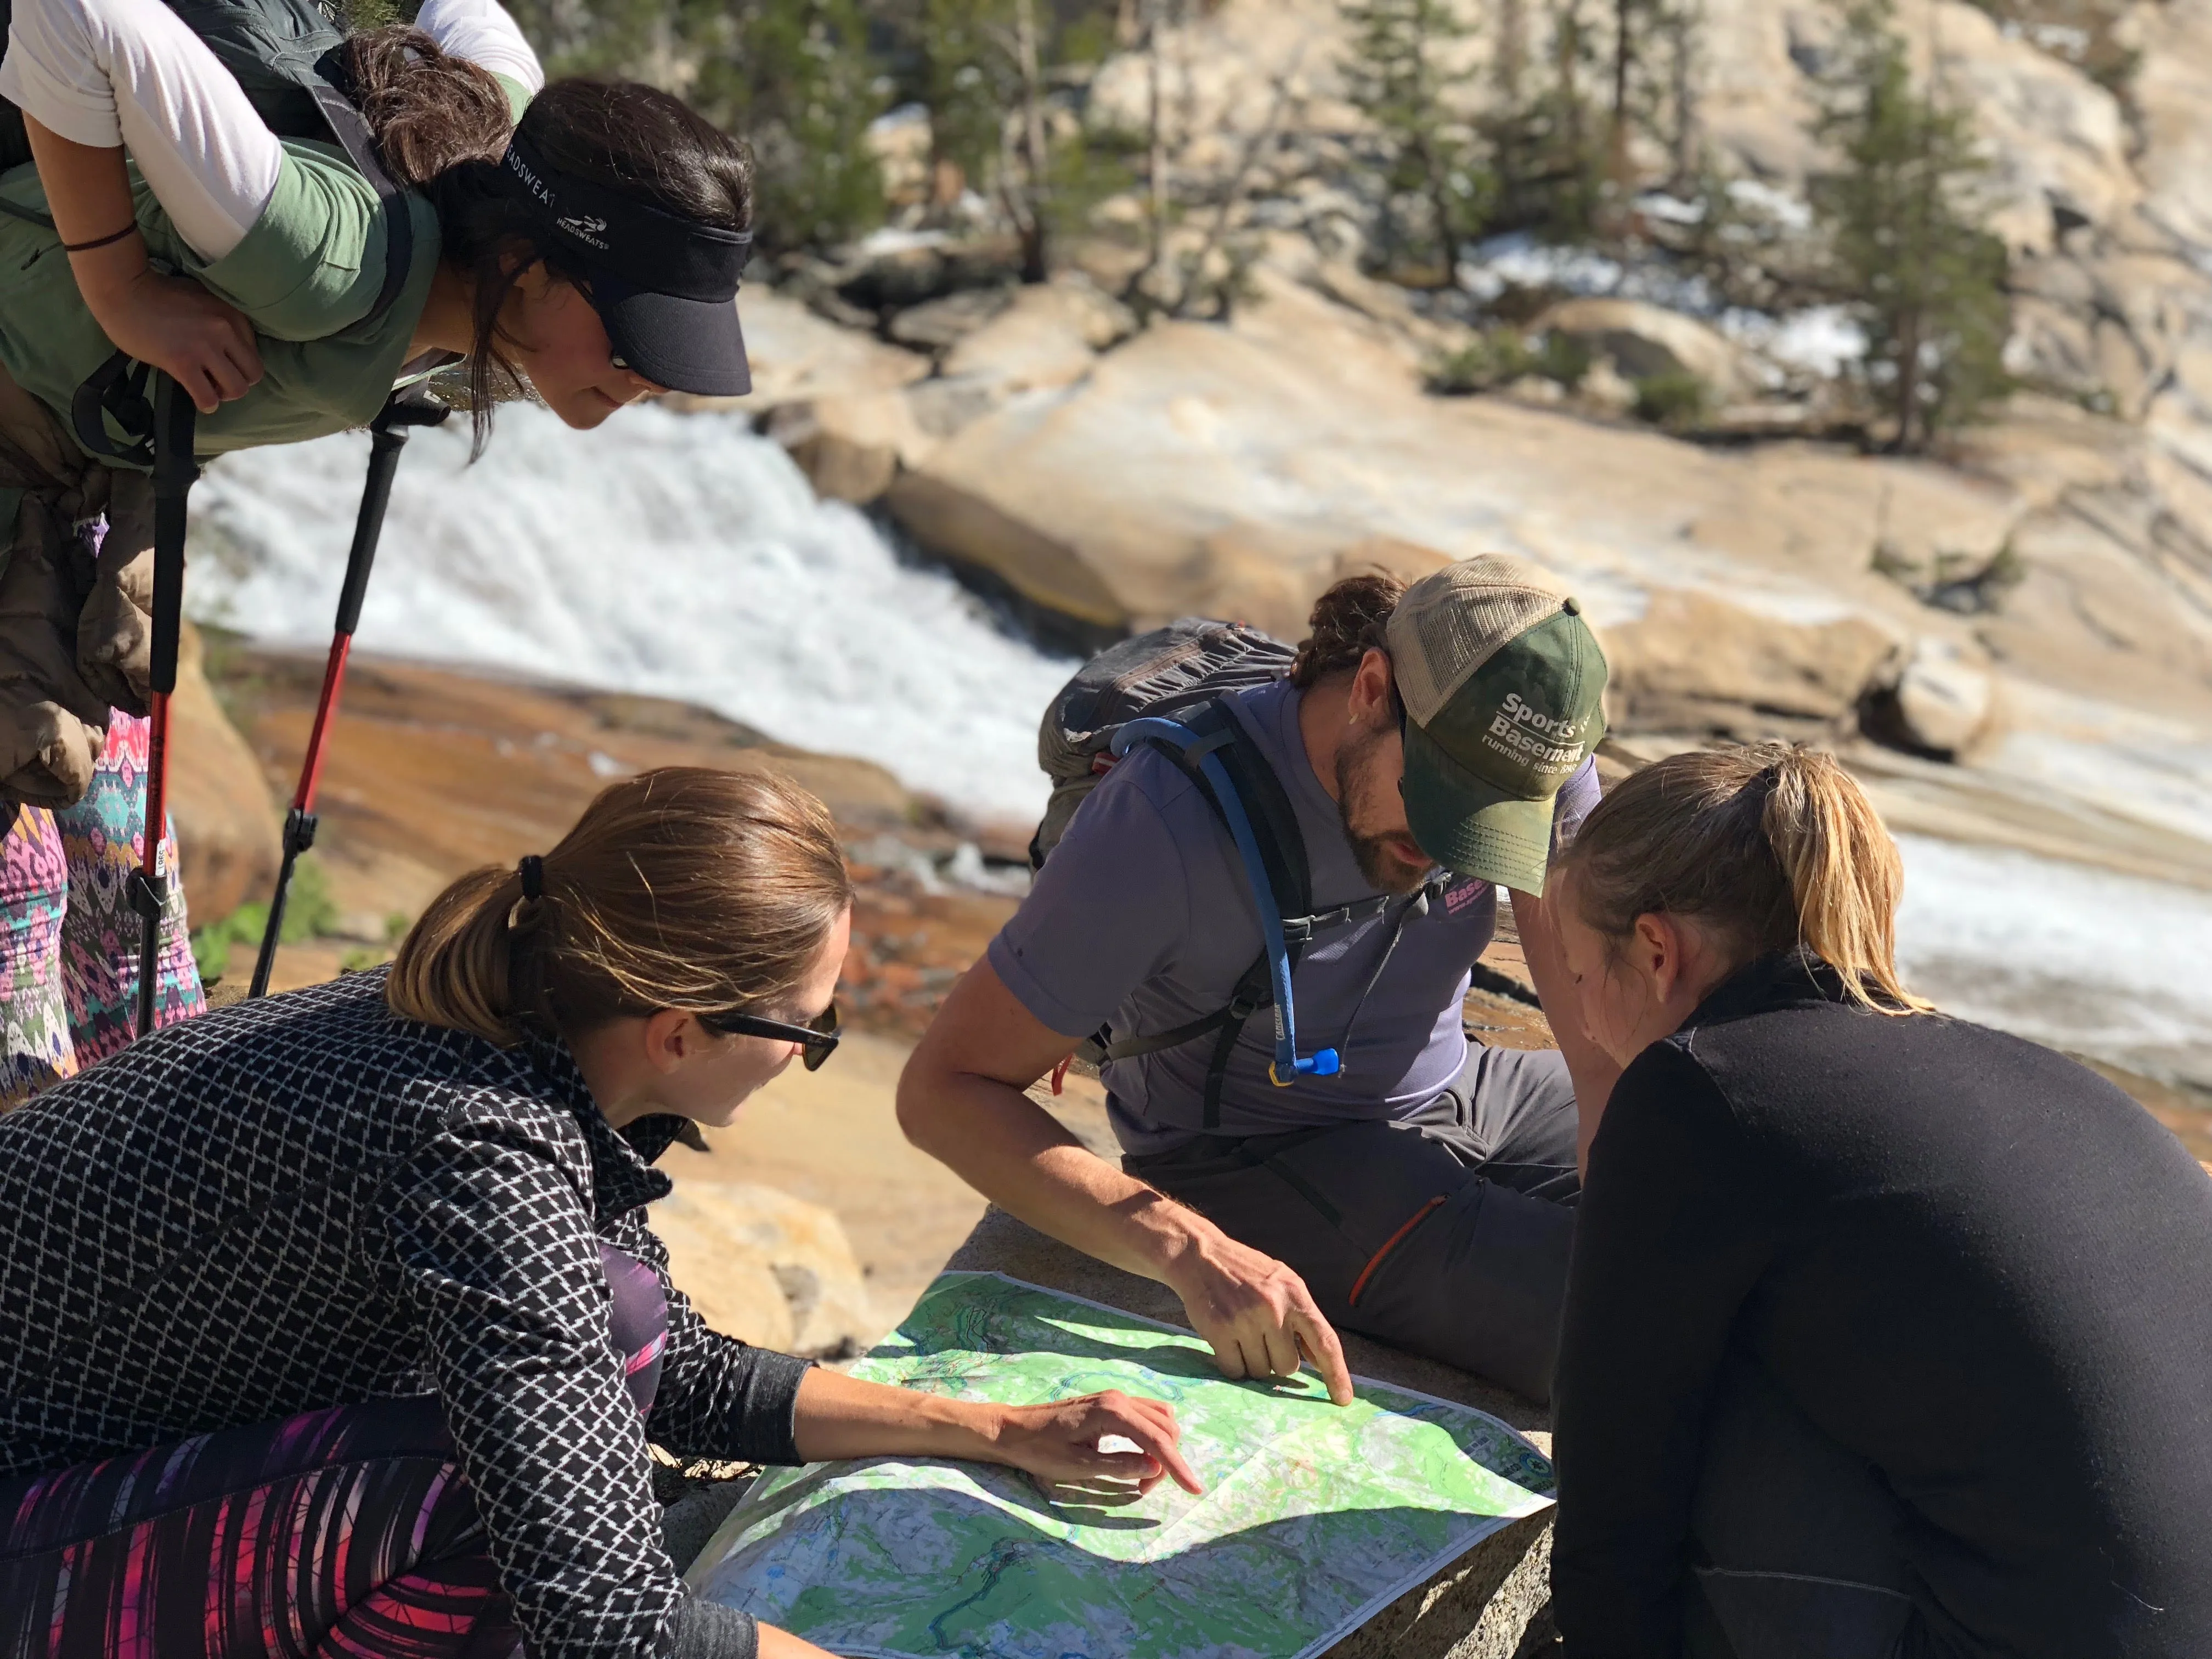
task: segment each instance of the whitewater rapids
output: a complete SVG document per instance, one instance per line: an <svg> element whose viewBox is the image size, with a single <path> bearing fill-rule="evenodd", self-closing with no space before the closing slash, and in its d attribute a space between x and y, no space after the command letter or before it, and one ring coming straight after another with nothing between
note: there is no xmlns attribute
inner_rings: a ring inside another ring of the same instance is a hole
<svg viewBox="0 0 2212 1659"><path fill-rule="evenodd" d="M496 666L530 675L699 702L795 745L878 761L904 781L987 817L1034 821L1046 790L1034 758L1038 715L1075 665L1041 654L946 574L903 562L861 513L817 499L789 458L734 414L677 415L650 407L623 411L595 433L574 433L535 405L504 407L485 457L469 467L466 420L415 435L403 455L356 642L362 651ZM367 461L365 433L223 457L195 489L189 611L271 644L326 643Z"/></svg>

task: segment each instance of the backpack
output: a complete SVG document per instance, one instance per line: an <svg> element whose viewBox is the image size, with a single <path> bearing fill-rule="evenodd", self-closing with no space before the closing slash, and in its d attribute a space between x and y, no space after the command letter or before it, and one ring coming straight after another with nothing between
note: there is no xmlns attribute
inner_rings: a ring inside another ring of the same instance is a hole
<svg viewBox="0 0 2212 1659"><path fill-rule="evenodd" d="M1243 1025L1264 1006L1274 1008L1274 1056L1268 1075L1276 1086L1289 1086L1301 1076L1335 1076L1342 1067L1335 1048L1298 1054L1291 975L1316 935L1384 914L1395 901L1386 896L1315 915L1307 852L1293 806L1274 771L1224 701L1227 693L1270 684L1289 674L1294 648L1244 624L1185 617L1093 657L1054 697L1041 723L1038 759L1054 787L1030 847L1032 866L1041 870L1082 802L1114 764L1139 744L1158 749L1192 779L1236 845L1258 913L1264 945L1222 1009L1164 1032L1117 1038L1103 1025L1076 1053L1093 1066L1161 1051L1212 1035L1214 1041L1203 1095L1202 1128L1218 1130L1224 1075ZM1408 921L1428 908L1434 881L1404 905L1393 936L1366 988L1371 992Z"/></svg>
<svg viewBox="0 0 2212 1659"><path fill-rule="evenodd" d="M348 33L334 10L313 0L167 0L167 3L229 70L269 128L281 137L336 142L376 192L386 231L386 264L379 294L364 321L381 316L398 297L412 263L413 229L404 194L385 173L370 131L349 97L342 52ZM154 420L146 370L118 353L81 385L71 406L71 425L89 453L151 465ZM0 98L0 172L33 161L21 110ZM0 210L52 228L51 217L0 202ZM111 415L132 441L116 445L101 417ZM12 17L12 0L0 0L0 34Z"/></svg>

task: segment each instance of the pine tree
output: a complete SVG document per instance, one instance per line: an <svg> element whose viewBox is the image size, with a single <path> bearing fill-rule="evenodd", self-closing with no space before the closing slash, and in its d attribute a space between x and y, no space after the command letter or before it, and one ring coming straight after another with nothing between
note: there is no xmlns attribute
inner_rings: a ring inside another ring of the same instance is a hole
<svg viewBox="0 0 2212 1659"><path fill-rule="evenodd" d="M883 180L866 131L884 104L860 0L753 0L750 6L720 9L738 27L724 34L724 50L708 54L689 93L695 107L748 138L756 155L757 234L768 247L827 245L846 240L880 223L884 210Z"/></svg>
<svg viewBox="0 0 2212 1659"><path fill-rule="evenodd" d="M1456 106L1469 76L1453 64L1473 32L1450 0L1348 0L1342 10L1351 32L1350 55L1344 67L1348 96L1373 124L1384 150L1383 180L1387 191L1382 225L1386 261L1394 254L1427 270L1439 287L1451 283L1459 246L1479 232L1495 198L1495 183L1473 125ZM1409 216L1400 205L1409 199L1420 204L1420 215Z"/></svg>
<svg viewBox="0 0 2212 1659"><path fill-rule="evenodd" d="M1557 241L1577 241L1589 237L1596 226L1607 180L1608 125L1590 89L1602 74L1595 33L1584 15L1585 0L1551 0L1544 10L1549 37L1540 52L1530 52L1522 0L1511 0L1498 11L1499 38L1492 70L1497 95L1480 126L1495 170L1492 223L1499 228L1533 228Z"/></svg>
<svg viewBox="0 0 2212 1659"><path fill-rule="evenodd" d="M757 236L769 249L842 241L878 223L884 210L879 168L866 140L867 126L884 106L863 0L516 0L515 15L555 74L617 73L668 85L704 115L750 143L757 160Z"/></svg>
<svg viewBox="0 0 2212 1659"><path fill-rule="evenodd" d="M1000 161L1006 114L1019 105L1023 93L1010 0L925 0L920 20L922 95L931 112L933 160L957 167L965 183L980 186L989 178Z"/></svg>
<svg viewBox="0 0 2212 1659"><path fill-rule="evenodd" d="M1867 331L1869 379L1887 404L1897 449L1920 450L1941 432L1972 419L2008 388L2001 356L2009 325L2006 249L1969 217L1963 198L1986 166L1972 141L1969 112L1915 89L1888 0L1856 0L1832 66L1824 76L1824 106L1814 130L1841 164L1811 181L1812 203L1831 246L1837 286Z"/></svg>
<svg viewBox="0 0 2212 1659"><path fill-rule="evenodd" d="M1042 283L1054 266L1055 240L1080 229L1100 199L1128 187L1134 176L1125 158L1128 141L1101 139L1073 125L1054 106L1051 79L1057 66L1103 57L1115 27L1113 13L1102 8L1054 5L1044 0L925 0L919 23L923 91L931 110L935 160L957 165L965 180L989 191L1011 221L1021 245L1023 280Z"/></svg>

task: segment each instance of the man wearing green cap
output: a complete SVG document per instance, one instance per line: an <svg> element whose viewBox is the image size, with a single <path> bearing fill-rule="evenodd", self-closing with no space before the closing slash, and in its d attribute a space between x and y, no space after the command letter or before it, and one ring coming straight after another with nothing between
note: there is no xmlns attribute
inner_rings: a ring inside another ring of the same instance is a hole
<svg viewBox="0 0 2212 1659"><path fill-rule="evenodd" d="M1606 663L1572 597L1544 571L1519 559L1483 555L1403 588L1388 578L1352 578L1323 594L1289 678L1224 696L1239 744L1280 786L1310 871L1316 926L1291 978L1299 1054L1333 1047L1340 1069L1282 1082L1272 1019L1264 1010L1222 1038L1206 1019L1233 1002L1262 945L1253 885L1231 834L1188 769L1141 746L1111 767L1052 850L1026 902L948 999L902 1079L898 1110L908 1135L1015 1215L1094 1256L1170 1285L1230 1376L1287 1375L1310 1358L1340 1401L1350 1398L1336 1325L1446 1360L1540 1400L1548 1397L1577 1184L1575 1093L1563 1056L1470 1044L1460 1017L1470 967L1491 940L1499 886L1511 890L1526 934L1553 841L1594 807ZM1023 1092L1084 1036L1105 1029L1109 1111L1124 1155L1119 1169L1086 1152Z"/></svg>

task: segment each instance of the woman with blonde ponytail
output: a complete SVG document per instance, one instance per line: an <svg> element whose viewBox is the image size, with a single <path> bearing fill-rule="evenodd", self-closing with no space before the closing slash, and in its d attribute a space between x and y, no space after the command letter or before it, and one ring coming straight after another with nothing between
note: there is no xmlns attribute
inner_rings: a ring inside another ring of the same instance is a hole
<svg viewBox="0 0 2212 1659"><path fill-rule="evenodd" d="M796 1057L812 1070L838 1045L833 994L848 945L852 893L834 823L814 797L764 775L669 768L611 786L554 848L454 882L410 933L392 969L224 1009L163 1030L0 1121L0 1652L83 1659L265 1659L305 1652L431 1659L524 1652L540 1659L787 1659L817 1649L690 1595L666 1552L648 1478L647 1441L688 1458L789 1463L877 1455L973 1458L1026 1469L1043 1483L1175 1480L1196 1492L1169 1407L1112 1392L1025 1408L962 1403L858 1382L708 1330L674 1285L644 1207L671 1190L653 1164L688 1123L722 1124Z"/></svg>
<svg viewBox="0 0 2212 1659"><path fill-rule="evenodd" d="M1547 908L1588 1040L1618 1067L1606 1091L1579 1083L1585 1165L1554 1400L1561 1504L1553 1558L1554 1606L1567 1659L1905 1659L1908 1656L2131 1659L2212 1654L2212 1583L2204 1548L2212 1504L2212 1186L2170 1133L2113 1086L2055 1052L1936 1012L1903 983L1894 957L1902 864L1871 803L1832 756L1765 745L1669 757L1615 787L1556 860Z"/></svg>

